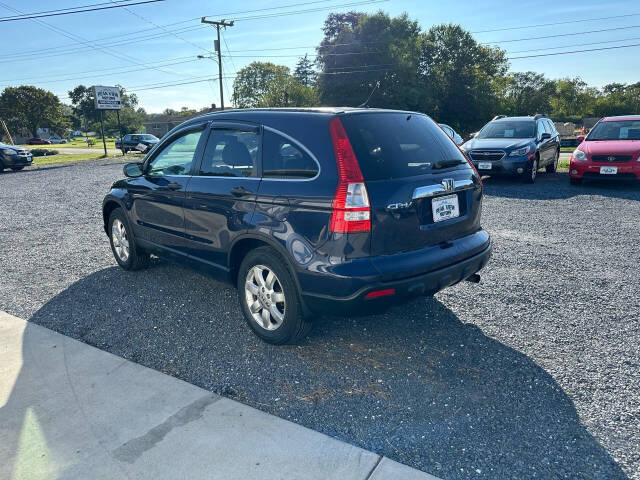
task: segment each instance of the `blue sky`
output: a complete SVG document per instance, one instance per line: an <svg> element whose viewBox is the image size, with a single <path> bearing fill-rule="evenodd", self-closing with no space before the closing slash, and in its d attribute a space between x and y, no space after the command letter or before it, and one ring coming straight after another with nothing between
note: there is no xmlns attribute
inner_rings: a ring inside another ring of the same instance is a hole
<svg viewBox="0 0 640 480"><path fill-rule="evenodd" d="M393 0L356 5L366 0L338 0L326 1L282 0L228 2L188 0L166 0L158 3L79 14L2 23L3 39L0 55L3 67L0 76L0 89L11 85L32 84L52 91L68 102L65 92L79 84L122 85L138 95L141 105L149 112L158 112L168 107L177 109L183 106L198 108L219 102L218 82L205 80L199 83L185 83L217 76L217 63L208 59L197 60L196 56L213 49L214 27L199 24L200 16L230 19L308 9L323 9L306 13L257 19L237 20L235 26L223 33L223 64L226 77L255 59L292 66L306 52L312 56L322 37L321 27L328 12L354 10L372 12L382 9L394 16L407 11L411 18L418 20L424 30L435 24L447 22L457 23L473 32L567 21L575 22L561 25L479 33L473 34L479 42L493 42L506 49L510 57L640 43L640 2L628 0L584 0L578 1L550 0L461 0L454 2L423 0ZM511 71L535 70L552 78L580 76L591 85L599 87L612 82L640 82L640 46L595 52L511 60ZM105 0L0 0L0 17L16 15L14 9L27 13L98 3ZM225 104L229 103L233 79L225 79ZM627 17L605 20L576 22L585 19L621 15ZM240 12L297 4L284 9L247 13ZM522 41L509 40L564 34L568 36ZM184 83L184 85L154 88L162 83ZM617 27L633 27L612 31L588 33Z"/></svg>

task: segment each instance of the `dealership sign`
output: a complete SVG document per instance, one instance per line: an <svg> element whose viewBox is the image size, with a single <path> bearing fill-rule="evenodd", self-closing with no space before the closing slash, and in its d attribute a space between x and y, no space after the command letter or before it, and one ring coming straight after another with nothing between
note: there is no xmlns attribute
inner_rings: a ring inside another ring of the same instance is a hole
<svg viewBox="0 0 640 480"><path fill-rule="evenodd" d="M120 91L119 87L98 86L94 86L95 104L97 109L101 109L118 110L122 109L122 105L120 95Z"/></svg>

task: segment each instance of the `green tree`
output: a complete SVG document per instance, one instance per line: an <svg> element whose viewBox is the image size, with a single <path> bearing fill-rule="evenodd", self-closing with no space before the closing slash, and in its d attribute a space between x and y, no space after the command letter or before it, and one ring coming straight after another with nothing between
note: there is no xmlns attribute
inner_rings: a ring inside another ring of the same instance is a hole
<svg viewBox="0 0 640 480"><path fill-rule="evenodd" d="M23 128L27 128L32 135L36 135L38 128L49 128L55 131L63 132L71 122L64 114L61 103L57 96L46 90L32 86L6 87L0 96L0 118L4 119L9 129L14 131L18 131Z"/></svg>
<svg viewBox="0 0 640 480"><path fill-rule="evenodd" d="M313 62L309 59L306 53L305 56L300 58L298 62L294 71L293 76L305 87L311 87L315 86L317 79L317 72L315 71Z"/></svg>
<svg viewBox="0 0 640 480"><path fill-rule="evenodd" d="M257 106L260 107L308 107L318 105L318 100L316 92L314 88L301 84L297 79L290 75L279 75L269 82L266 91L259 100Z"/></svg>
<svg viewBox="0 0 640 480"><path fill-rule="evenodd" d="M289 68L285 66L277 65L270 62L253 62L238 72L233 85L233 101L236 107L241 108L250 108L257 107L260 101L268 91L273 80L286 78L289 74Z"/></svg>
<svg viewBox="0 0 640 480"><path fill-rule="evenodd" d="M551 113L551 107L550 99L555 92L556 86L554 82L547 79L544 75L530 71L528 72L518 72L509 74L504 78L504 82L497 81L498 88L502 90L502 95L503 103L502 113L513 116L532 115L538 113Z"/></svg>
<svg viewBox="0 0 640 480"><path fill-rule="evenodd" d="M449 124L458 130L464 132L472 131L484 125L499 109L498 85L502 82L508 66L504 50L478 44L470 33L458 25L435 25L423 36L420 69L421 84L424 91L422 109L441 122Z"/></svg>
<svg viewBox="0 0 640 480"><path fill-rule="evenodd" d="M368 105L379 107L417 109L423 93L418 84L418 72L420 52L420 28L417 22L410 20L406 14L393 18L382 12L371 14L351 12L345 14L330 14L325 22L323 39L317 50L318 54L317 62L321 69L318 84L319 95L322 104L338 106L343 105L356 106L363 103L371 95Z"/></svg>
<svg viewBox="0 0 640 480"><path fill-rule="evenodd" d="M598 94L597 90L589 87L581 78L565 78L556 81L555 93L551 99L551 104L553 111L553 117L562 119L579 118L592 116Z"/></svg>

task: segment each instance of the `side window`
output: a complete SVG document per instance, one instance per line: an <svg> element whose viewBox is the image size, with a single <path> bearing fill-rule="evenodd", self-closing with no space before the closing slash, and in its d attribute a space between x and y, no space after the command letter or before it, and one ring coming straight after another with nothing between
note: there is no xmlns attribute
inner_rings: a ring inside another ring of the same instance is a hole
<svg viewBox="0 0 640 480"><path fill-rule="evenodd" d="M263 140L263 178L269 178L292 179L306 179L315 177L318 172L318 164L303 150L292 141L280 135L265 129Z"/></svg>
<svg viewBox="0 0 640 480"><path fill-rule="evenodd" d="M148 175L189 175L191 167L201 134L203 130L187 132L172 141L161 150L150 163L147 172Z"/></svg>
<svg viewBox="0 0 640 480"><path fill-rule="evenodd" d="M199 175L204 176L247 177L257 177L258 172L257 163L260 137L258 131L249 131L237 129L213 128L210 133L200 169Z"/></svg>
<svg viewBox="0 0 640 480"><path fill-rule="evenodd" d="M545 127L545 125L544 120L539 120L537 123L537 137L539 141L544 133L548 133Z"/></svg>
<svg viewBox="0 0 640 480"><path fill-rule="evenodd" d="M553 136L557 135L557 131L553 122L549 119L546 120L547 124L547 129L552 136Z"/></svg>

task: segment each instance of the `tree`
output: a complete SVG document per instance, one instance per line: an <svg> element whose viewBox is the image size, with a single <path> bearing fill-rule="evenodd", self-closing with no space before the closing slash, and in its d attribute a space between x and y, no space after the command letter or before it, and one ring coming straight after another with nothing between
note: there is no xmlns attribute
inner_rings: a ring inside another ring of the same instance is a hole
<svg viewBox="0 0 640 480"><path fill-rule="evenodd" d="M588 88L587 84L580 78L566 78L555 81L556 86L551 103L554 116L560 118L578 117L581 118L593 115L596 98L598 95L597 89Z"/></svg>
<svg viewBox="0 0 640 480"><path fill-rule="evenodd" d="M270 81L286 78L289 74L289 68L285 66L277 65L270 62L253 62L238 72L233 85L233 101L237 108L250 108L257 107L261 99L269 89Z"/></svg>
<svg viewBox="0 0 640 480"><path fill-rule="evenodd" d="M502 113L514 116L518 116L533 115L537 113L551 113L551 107L550 99L556 90L556 86L553 81L546 79L544 75L530 71L528 72L518 72L509 74L504 78L504 82L497 82L498 88L502 90Z"/></svg>
<svg viewBox="0 0 640 480"><path fill-rule="evenodd" d="M300 58L297 64L293 75L300 83L302 85L306 87L314 87L316 83L317 79L317 74L313 66L313 62L309 60L307 54L305 56Z"/></svg>
<svg viewBox="0 0 640 480"><path fill-rule="evenodd" d="M6 87L0 96L0 118L4 119L10 130L17 131L26 127L32 135L36 135L38 128L49 128L55 131L63 131L71 123L63 114L62 105L58 97L51 92L34 86Z"/></svg>
<svg viewBox="0 0 640 480"><path fill-rule="evenodd" d="M423 92L418 86L418 71L420 52L420 28L417 22L410 20L406 14L393 18L382 12L371 14L350 12L346 14L330 14L325 22L324 29L325 36L317 49L318 55L317 62L321 69L318 84L319 96L323 104L336 106L343 105L356 106L364 103L373 91L368 105L379 107L418 109Z"/></svg>
<svg viewBox="0 0 640 480"><path fill-rule="evenodd" d="M458 25L435 25L423 36L420 69L421 84L424 92L424 101L421 108L441 122L449 124L461 132L472 131L484 125L499 109L499 98L497 94L497 86L503 79L508 67L505 52L499 49L478 44L470 33Z"/></svg>
<svg viewBox="0 0 640 480"><path fill-rule="evenodd" d="M299 80L290 75L279 76L270 81L265 92L258 102L257 107L308 107L318 105L318 100L316 92L314 88L301 84Z"/></svg>

